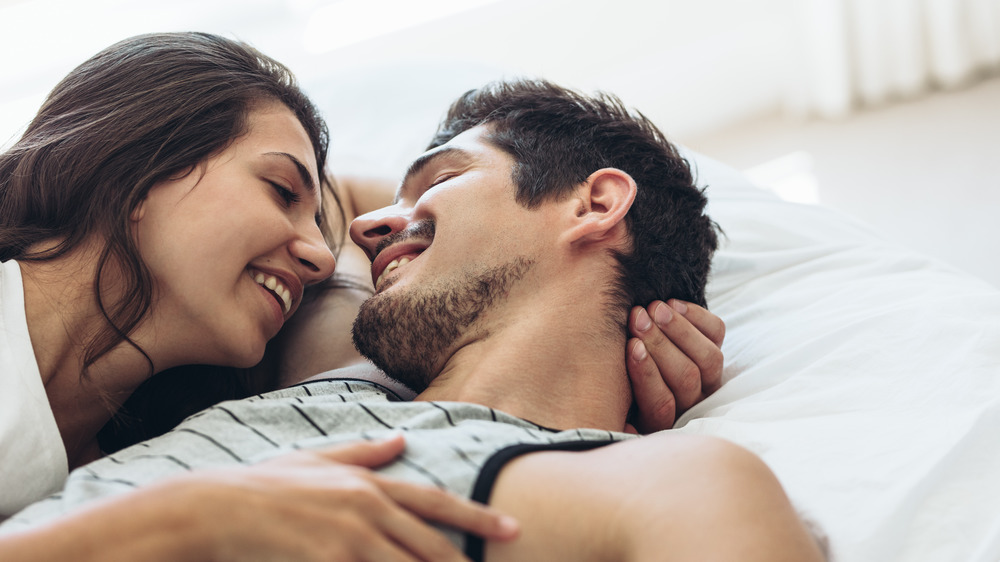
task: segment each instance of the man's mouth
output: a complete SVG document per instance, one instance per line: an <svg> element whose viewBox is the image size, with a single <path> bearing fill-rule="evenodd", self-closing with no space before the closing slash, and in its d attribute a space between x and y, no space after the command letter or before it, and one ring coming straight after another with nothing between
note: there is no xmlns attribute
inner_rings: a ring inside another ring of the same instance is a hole
<svg viewBox="0 0 1000 562"><path fill-rule="evenodd" d="M269 291L283 309L284 314L288 314L291 309L292 303L292 296L290 290L283 285L275 276L258 271L251 271L252 277L255 282Z"/></svg>
<svg viewBox="0 0 1000 562"><path fill-rule="evenodd" d="M388 275L397 269L397 268L407 264L417 257L422 251L419 252L407 254L394 259L389 263L376 279L375 286L376 291L380 291L383 287L384 282Z"/></svg>
<svg viewBox="0 0 1000 562"><path fill-rule="evenodd" d="M435 222L429 219L423 219L411 225L405 229L391 234L380 240L369 256L372 261L372 273L375 290L378 292L387 287L386 282L388 276L396 269L414 260L430 246L435 234Z"/></svg>

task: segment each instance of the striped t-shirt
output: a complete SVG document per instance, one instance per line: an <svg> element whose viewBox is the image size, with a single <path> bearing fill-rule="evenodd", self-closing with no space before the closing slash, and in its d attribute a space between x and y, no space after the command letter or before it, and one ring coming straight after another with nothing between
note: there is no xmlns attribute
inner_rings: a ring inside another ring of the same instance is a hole
<svg viewBox="0 0 1000 562"><path fill-rule="evenodd" d="M520 454L538 450L582 450L633 437L629 434L590 429L554 431L482 405L457 402L404 402L390 390L372 382L352 380L318 380L242 400L222 403L192 416L166 434L122 450L71 472L63 491L25 509L0 526L0 533L31 527L68 512L91 500L121 493L182 472L235 464L251 464L291 450L383 437L392 432L405 431L407 449L399 458L378 470L382 474L407 481L439 487L486 504L496 475L505 463ZM445 528L440 529L473 559L481 559L482 541Z"/></svg>

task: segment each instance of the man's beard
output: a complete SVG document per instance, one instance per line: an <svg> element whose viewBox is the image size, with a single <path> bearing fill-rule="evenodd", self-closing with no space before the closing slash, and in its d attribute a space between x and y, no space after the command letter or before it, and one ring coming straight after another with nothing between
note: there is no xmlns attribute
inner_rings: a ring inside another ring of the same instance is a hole
<svg viewBox="0 0 1000 562"><path fill-rule="evenodd" d="M457 340L470 331L481 314L507 296L512 285L527 273L534 262L525 258L517 258L503 265L464 272L459 279L442 280L396 293L381 293L370 298L362 304L352 330L354 344L358 351L388 375L417 392L424 391L438 375Z"/></svg>

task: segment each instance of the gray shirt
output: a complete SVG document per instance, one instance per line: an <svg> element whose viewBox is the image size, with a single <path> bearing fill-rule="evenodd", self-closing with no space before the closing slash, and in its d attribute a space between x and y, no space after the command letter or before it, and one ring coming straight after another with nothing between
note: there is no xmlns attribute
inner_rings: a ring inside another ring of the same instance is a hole
<svg viewBox="0 0 1000 562"><path fill-rule="evenodd" d="M627 434L590 429L562 431L551 430L485 406L456 402L403 402L394 391L370 381L334 379L309 382L243 400L225 402L190 417L166 434L123 450L72 471L62 491L32 505L0 525L0 534L34 526L69 512L91 500L125 492L178 473L233 464L251 464L291 450L379 438L397 431L406 432L406 450L397 460L379 469L380 473L410 482L431 485L486 503L495 477L502 465L517 455L538 450L582 450L633 437ZM475 559L482 546L479 540L466 541L462 534L443 528L449 539Z"/></svg>

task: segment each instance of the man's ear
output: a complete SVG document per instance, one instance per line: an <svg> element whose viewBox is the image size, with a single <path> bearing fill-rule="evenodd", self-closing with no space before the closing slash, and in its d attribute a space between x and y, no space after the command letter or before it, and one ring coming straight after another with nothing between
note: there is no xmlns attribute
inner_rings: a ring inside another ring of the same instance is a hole
<svg viewBox="0 0 1000 562"><path fill-rule="evenodd" d="M571 218L571 226L564 233L570 243L594 241L602 240L624 231L615 228L619 225L624 226L624 219L635 199L637 187L633 178L624 171L614 168L603 168L592 173L584 182L579 185L571 198L575 207L575 216Z"/></svg>

